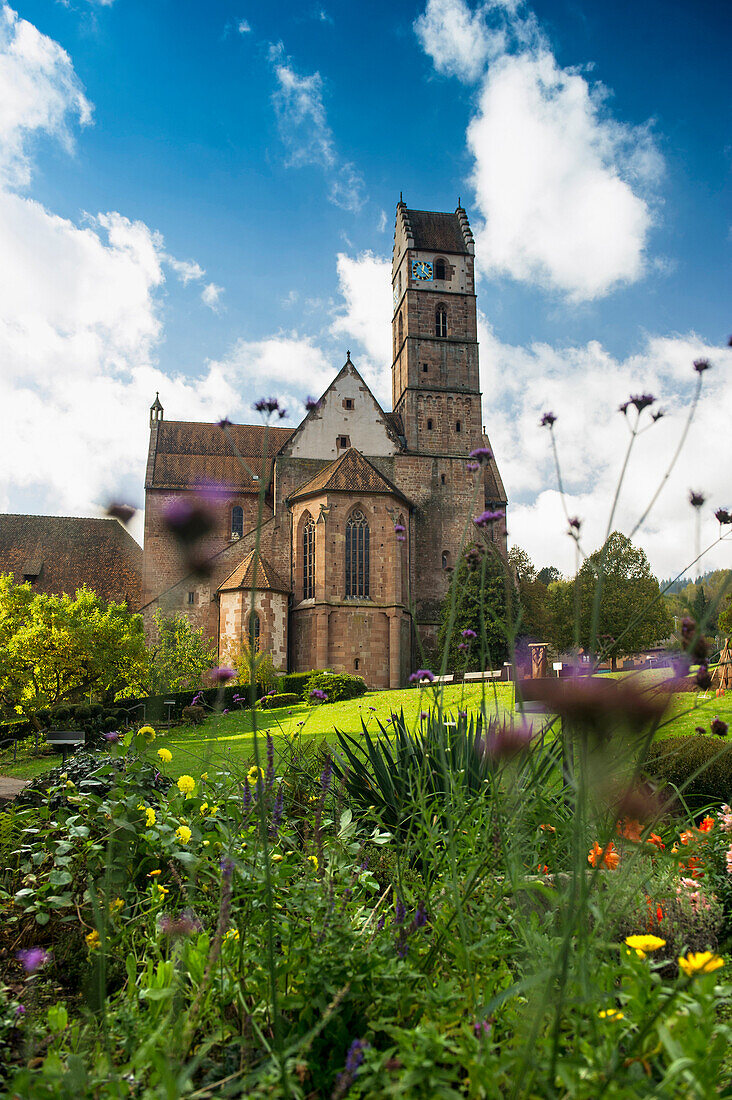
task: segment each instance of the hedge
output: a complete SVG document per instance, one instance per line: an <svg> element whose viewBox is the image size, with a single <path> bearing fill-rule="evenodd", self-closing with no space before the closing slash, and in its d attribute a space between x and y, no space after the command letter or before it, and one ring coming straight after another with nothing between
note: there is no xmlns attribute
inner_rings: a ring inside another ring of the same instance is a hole
<svg viewBox="0 0 732 1100"><path fill-rule="evenodd" d="M335 674L320 672L311 674L306 686L306 700L314 690L324 691L327 696L327 702L331 703L361 697L367 690L363 677L346 674Z"/></svg>
<svg viewBox="0 0 732 1100"><path fill-rule="evenodd" d="M312 670L305 672L301 672L286 674L281 677L279 683L279 688L282 693L296 693L299 699L303 699L305 695L307 686L309 679L319 670Z"/></svg>
<svg viewBox="0 0 732 1100"><path fill-rule="evenodd" d="M262 709L272 709L280 707L290 706L298 704L302 700L295 692L289 693L271 694L262 698L257 705Z"/></svg>
<svg viewBox="0 0 732 1100"><path fill-rule="evenodd" d="M645 767L648 773L654 778L678 788L683 798L690 804L705 804L712 801L722 803L732 801L732 742L709 735L691 735L665 739L653 743L650 747Z"/></svg>

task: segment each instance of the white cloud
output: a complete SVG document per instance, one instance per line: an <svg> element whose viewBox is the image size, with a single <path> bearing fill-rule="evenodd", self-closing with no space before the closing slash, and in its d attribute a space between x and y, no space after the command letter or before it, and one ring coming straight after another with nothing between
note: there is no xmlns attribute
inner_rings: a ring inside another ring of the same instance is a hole
<svg viewBox="0 0 732 1100"><path fill-rule="evenodd" d="M467 129L467 145L475 160L470 178L482 223L474 225L482 272L518 279L564 295L572 301L593 300L642 277L647 267L646 251L653 222L652 190L664 166L649 124L633 125L619 122L610 115L607 90L599 83L591 84L578 70L559 67L533 15L519 3L487 3L472 12L462 0L430 0L414 28L437 70L471 82L480 81L476 110Z"/></svg>
<svg viewBox="0 0 732 1100"><path fill-rule="evenodd" d="M327 120L327 115L323 99L323 81L319 71L305 76L299 75L285 54L283 43L270 46L269 55L277 83L273 99L281 138L289 153L286 163L290 167L318 166L324 170L329 186L329 200L338 206L354 212L359 210L365 201L363 180L353 164L342 159L336 149L333 134Z"/></svg>
<svg viewBox="0 0 732 1100"><path fill-rule="evenodd" d="M178 260L171 256L165 256L166 261L176 274L185 287L191 281L197 281L203 278L205 274L205 270L195 261L184 261Z"/></svg>
<svg viewBox="0 0 732 1100"><path fill-rule="evenodd" d="M211 282L204 287L201 293L201 298L204 303L215 312L218 312L221 308L220 298L223 292L223 287L217 285Z"/></svg>
<svg viewBox="0 0 732 1100"><path fill-rule="evenodd" d="M6 3L0 7L0 184L21 187L27 186L31 178L31 144L41 133L52 136L70 150L74 147L68 120L76 118L82 125L91 122L92 108L74 71L70 56L54 41L41 33L30 23L20 18Z"/></svg>
<svg viewBox="0 0 732 1100"><path fill-rule="evenodd" d="M388 407L391 399L391 260L374 255L371 251L366 251L353 258L343 253L338 253L337 264L339 289L345 303L330 327L330 335L351 343L355 341L363 348L364 356L362 360L353 355L355 364L374 391L380 402Z"/></svg>
<svg viewBox="0 0 732 1100"><path fill-rule="evenodd" d="M388 223L388 218L385 210L381 209L380 211L377 228L378 232L382 233L386 231Z"/></svg>
<svg viewBox="0 0 732 1100"><path fill-rule="evenodd" d="M250 34L252 29L249 23L246 19L241 19L237 25L237 29L238 33L242 34Z"/></svg>
<svg viewBox="0 0 732 1100"><path fill-rule="evenodd" d="M538 427L541 414L551 410L558 417L555 428L568 512L583 519L583 543L590 552L603 542L611 503L629 437L628 423L617 407L632 394L647 392L656 396L666 415L638 438L613 526L630 534L663 478L679 441L697 378L692 366L694 358L708 356L714 368L705 374L700 402L684 449L653 510L633 540L642 545L660 576L679 572L694 556L694 519L687 499L690 489L703 489L709 503L703 512L702 547L711 543L719 531L712 512L729 503L729 481L719 455L719 409L729 402L727 370L732 366L732 350L711 348L694 335L646 336L640 350L624 359L616 359L596 341L580 347L555 348L542 343L526 347L502 345L482 318L480 330L484 418L509 496L509 540L524 547L539 565L554 563L568 574L574 569L574 545L566 533L567 523L558 493L548 429ZM704 563L710 567L725 565L729 554L716 549Z"/></svg>

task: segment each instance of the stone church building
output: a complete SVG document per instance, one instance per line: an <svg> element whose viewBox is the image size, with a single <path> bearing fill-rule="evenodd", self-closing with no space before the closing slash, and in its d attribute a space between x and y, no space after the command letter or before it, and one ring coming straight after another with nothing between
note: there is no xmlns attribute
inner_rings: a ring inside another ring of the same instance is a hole
<svg viewBox="0 0 732 1100"><path fill-rule="evenodd" d="M401 200L397 207L392 269L393 303L392 412L384 412L348 355L345 363L319 401L295 429L268 425L226 425L167 421L158 398L152 407L146 482L143 613L149 623L156 608L183 612L217 644L222 663L233 646L249 638L272 655L275 667L297 672L319 667L362 675L372 688L400 687L419 661L418 635L428 644L435 640L441 606L464 539L505 539L502 521L478 533L470 518L486 509L505 514L506 496L495 459L471 470L470 451L490 445L482 427L474 272L474 243L466 212L459 205L454 213L411 210ZM205 575L191 574L165 521L170 512L204 488L216 519L197 550L206 558Z"/></svg>

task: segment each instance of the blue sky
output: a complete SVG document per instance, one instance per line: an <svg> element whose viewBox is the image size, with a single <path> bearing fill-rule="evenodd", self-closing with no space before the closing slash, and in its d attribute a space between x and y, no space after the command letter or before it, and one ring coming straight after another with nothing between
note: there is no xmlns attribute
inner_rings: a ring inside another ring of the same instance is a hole
<svg viewBox="0 0 732 1100"><path fill-rule="evenodd" d="M169 418L250 420L250 403L264 392L281 395L296 422L307 394L322 390L349 348L383 404L389 404L389 260L398 192L414 207L451 210L460 194L477 237L484 415L512 502L509 535L541 563L573 564L545 437L535 425L546 403L554 404L572 511L584 516L588 551L601 540L626 426L614 409L631 392L656 392L668 416L639 442L638 469L621 498L620 525L631 527L674 450L694 382L691 360L701 354L713 360L688 446L640 538L659 572L678 571L691 555L688 489L702 488L710 498L704 536L717 534L711 510L732 504L719 460L723 407L729 415L730 242L729 12L714 2L606 3L430 0L414 4L261 4L180 0L20 1L0 7L0 244L9 260L0 276L0 385L13 425L0 449L0 507L8 511L92 514L112 494L141 502L148 406L158 388ZM717 546L706 564L730 564L728 549Z"/></svg>

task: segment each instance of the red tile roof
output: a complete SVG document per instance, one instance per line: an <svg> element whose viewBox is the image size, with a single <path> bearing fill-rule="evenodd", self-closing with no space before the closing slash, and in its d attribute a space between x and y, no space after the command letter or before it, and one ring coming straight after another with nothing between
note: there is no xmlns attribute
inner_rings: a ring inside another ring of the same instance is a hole
<svg viewBox="0 0 732 1100"><path fill-rule="evenodd" d="M290 500L300 499L325 492L386 493L396 495L409 504L407 496L387 479L356 449L350 447L345 453L328 465L291 495Z"/></svg>
<svg viewBox="0 0 732 1100"><path fill-rule="evenodd" d="M141 597L142 549L117 519L14 515L0 514L0 572L13 574L16 583L22 583L26 578L32 581L34 591L56 594L66 593L73 595L77 589L85 585L93 589L103 601L125 601L132 610L139 609Z"/></svg>
<svg viewBox="0 0 732 1100"><path fill-rule="evenodd" d="M294 432L295 428L267 427L263 425L228 425L228 434L217 424L194 422L161 421L153 431L154 451L152 467L148 475L146 488L188 488L203 482L213 482L227 489L258 491L261 482L251 475L262 477L263 458L266 446L265 475L269 481L274 457ZM236 454L237 449L244 461L244 467Z"/></svg>
<svg viewBox="0 0 732 1100"><path fill-rule="evenodd" d="M404 215L410 227L414 241L414 248L418 250L439 251L464 254L468 252L459 217L456 213L448 213L406 209Z"/></svg>
<svg viewBox="0 0 732 1100"><path fill-rule="evenodd" d="M290 585L285 582L261 554L258 555L256 575L256 581L254 566L256 551L252 550L218 588L218 592L244 589L271 590L286 593L290 593Z"/></svg>

